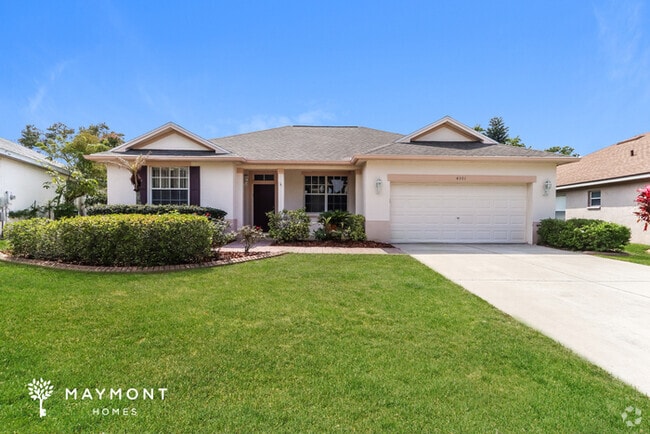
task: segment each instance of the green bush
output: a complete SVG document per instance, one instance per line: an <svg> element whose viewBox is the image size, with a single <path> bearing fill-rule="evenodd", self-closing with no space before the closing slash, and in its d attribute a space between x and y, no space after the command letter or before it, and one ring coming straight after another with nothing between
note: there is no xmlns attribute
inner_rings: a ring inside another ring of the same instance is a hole
<svg viewBox="0 0 650 434"><path fill-rule="evenodd" d="M41 216L43 213L40 207L34 202L30 207L21 210L9 211L9 217L13 219L22 219L35 218Z"/></svg>
<svg viewBox="0 0 650 434"><path fill-rule="evenodd" d="M631 233L628 227L600 220L588 219L570 219L566 221L551 219L541 220L538 231L539 239L539 244L548 245L554 247L584 251L615 251L622 250L629 242Z"/></svg>
<svg viewBox="0 0 650 434"><path fill-rule="evenodd" d="M208 207L203 207L191 205L126 205L122 204L108 205L97 204L90 207L86 210L87 215L129 214L165 214L175 212L181 214L189 214L206 215L211 218L218 219L224 218L227 213L219 209Z"/></svg>
<svg viewBox="0 0 650 434"><path fill-rule="evenodd" d="M134 215L112 215L69 218L53 221L42 219L31 219L12 223L7 227L6 236L10 242L13 254L33 258L93 265L116 266L150 266L200 262L209 258L211 254L210 246L213 234L213 224L204 216L171 214L159 215Z"/></svg>
<svg viewBox="0 0 650 434"><path fill-rule="evenodd" d="M320 214L318 222L322 224L322 228L320 228L314 232L315 238L319 240L343 240L362 241L366 240L365 225L365 217L362 215L352 214L346 211L335 210L337 211L327 211Z"/></svg>
<svg viewBox="0 0 650 434"><path fill-rule="evenodd" d="M365 230L365 216L358 214L352 214L347 218L346 226L344 232L344 236L348 239L355 241L365 241L367 238Z"/></svg>
<svg viewBox="0 0 650 434"><path fill-rule="evenodd" d="M310 220L304 209L296 210L284 210L280 213L276 213L272 211L266 214L269 220L269 237L279 242L290 242L308 239L310 232Z"/></svg>
<svg viewBox="0 0 650 434"><path fill-rule="evenodd" d="M237 234L230 230L231 226L229 222L223 219L213 219L212 222L212 227L213 231L212 238L212 247L216 250L217 258L220 254L221 248L226 245L236 240Z"/></svg>
<svg viewBox="0 0 650 434"><path fill-rule="evenodd" d="M78 215L78 210L74 203L68 202L65 202L58 204L53 207L53 214L55 219L60 219L68 217L74 217Z"/></svg>

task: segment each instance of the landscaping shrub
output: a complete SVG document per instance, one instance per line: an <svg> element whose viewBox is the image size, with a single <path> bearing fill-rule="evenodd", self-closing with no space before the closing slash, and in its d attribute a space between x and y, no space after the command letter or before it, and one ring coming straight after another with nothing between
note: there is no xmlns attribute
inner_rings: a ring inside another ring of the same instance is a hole
<svg viewBox="0 0 650 434"><path fill-rule="evenodd" d="M335 210L337 211L327 211L320 214L318 222L322 224L322 228L317 229L314 233L316 240L342 240L363 241L367 239L365 231L365 219L364 215L352 214L346 211Z"/></svg>
<svg viewBox="0 0 650 434"><path fill-rule="evenodd" d="M210 257L211 253L210 249L213 233L213 225L206 217L193 215L167 214L163 215L105 215L69 218L53 221L42 219L32 219L11 223L7 228L6 234L11 244L13 254L39 259L54 260L92 265L117 266L149 266L201 262Z"/></svg>
<svg viewBox="0 0 650 434"><path fill-rule="evenodd" d="M13 219L24 219L35 218L43 215L43 210L42 212L41 207L37 206L36 201L29 207L21 210L9 211L9 217Z"/></svg>
<svg viewBox="0 0 650 434"><path fill-rule="evenodd" d="M244 252L248 253L251 247L256 243L265 237L264 233L260 227L246 225L241 227L238 233L244 246Z"/></svg>
<svg viewBox="0 0 650 434"><path fill-rule="evenodd" d="M236 239L236 234L230 230L230 222L223 219L215 219L211 221L213 225L212 243L212 247L216 250L217 258L219 257L221 249L225 245L230 243Z"/></svg>
<svg viewBox="0 0 650 434"><path fill-rule="evenodd" d="M182 214L189 214L206 215L211 218L218 219L223 219L227 213L222 210L214 208L189 205L126 205L122 204L108 205L97 204L90 207L86 210L87 215L127 214L165 214L175 212Z"/></svg>
<svg viewBox="0 0 650 434"><path fill-rule="evenodd" d="M538 230L539 244L574 250L589 251L615 251L623 249L629 242L631 234L630 229L624 226L600 220L588 219L570 219L566 221L551 219L545 219L540 222L540 226Z"/></svg>
<svg viewBox="0 0 650 434"><path fill-rule="evenodd" d="M266 214L269 220L269 237L279 242L290 242L308 239L310 234L310 219L304 209L296 210L284 210L280 213L276 213L272 211Z"/></svg>

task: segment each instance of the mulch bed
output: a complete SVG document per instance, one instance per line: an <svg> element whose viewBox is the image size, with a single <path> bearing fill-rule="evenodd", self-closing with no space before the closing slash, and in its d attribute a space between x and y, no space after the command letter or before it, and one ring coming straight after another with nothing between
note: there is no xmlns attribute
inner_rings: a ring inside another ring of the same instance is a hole
<svg viewBox="0 0 650 434"><path fill-rule="evenodd" d="M133 272L161 272L176 271L219 266L245 262L273 257L283 255L285 252L272 252L264 251L248 252L222 251L217 259L215 252L210 260L199 263L153 266L146 267L138 266L98 266L68 263L16 257L0 252L0 260L9 262L41 266L49 268L53 268L69 270L95 272L114 272L118 273Z"/></svg>
<svg viewBox="0 0 650 434"><path fill-rule="evenodd" d="M271 245L278 246L307 247L327 247L362 248L394 248L394 246L388 243L384 243L375 241L346 241L326 240L322 241L314 240L308 240L304 241L299 241L283 243L274 243Z"/></svg>

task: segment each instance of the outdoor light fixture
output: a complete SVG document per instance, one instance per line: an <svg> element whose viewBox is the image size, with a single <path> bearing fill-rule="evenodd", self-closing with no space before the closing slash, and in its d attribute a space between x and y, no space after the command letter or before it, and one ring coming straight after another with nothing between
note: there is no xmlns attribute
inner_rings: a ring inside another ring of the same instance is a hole
<svg viewBox="0 0 650 434"><path fill-rule="evenodd" d="M244 185L248 185L249 183L249 176L248 174L244 174L243 179L244 181Z"/></svg>
<svg viewBox="0 0 650 434"><path fill-rule="evenodd" d="M543 184L544 196L548 196L549 193L552 187L552 185L551 181L547 179Z"/></svg>
<svg viewBox="0 0 650 434"><path fill-rule="evenodd" d="M378 177L375 183L376 191L377 194L379 194L381 193L382 185L382 181L380 177Z"/></svg>

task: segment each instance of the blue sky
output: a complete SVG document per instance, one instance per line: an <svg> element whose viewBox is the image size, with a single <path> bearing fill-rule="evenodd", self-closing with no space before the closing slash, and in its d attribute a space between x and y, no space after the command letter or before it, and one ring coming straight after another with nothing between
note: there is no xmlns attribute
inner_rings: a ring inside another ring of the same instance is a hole
<svg viewBox="0 0 650 434"><path fill-rule="evenodd" d="M503 116L512 136L519 135L526 144L542 150L550 146L573 146L581 155L650 130L650 6L641 1L496 0L492 1L338 1L120 1L0 1L0 54L0 137L16 141L27 123L44 129L56 121L75 127L103 121L130 140L171 120L207 139L289 124L358 125L407 134L448 114L469 126L486 125L492 116Z"/></svg>

